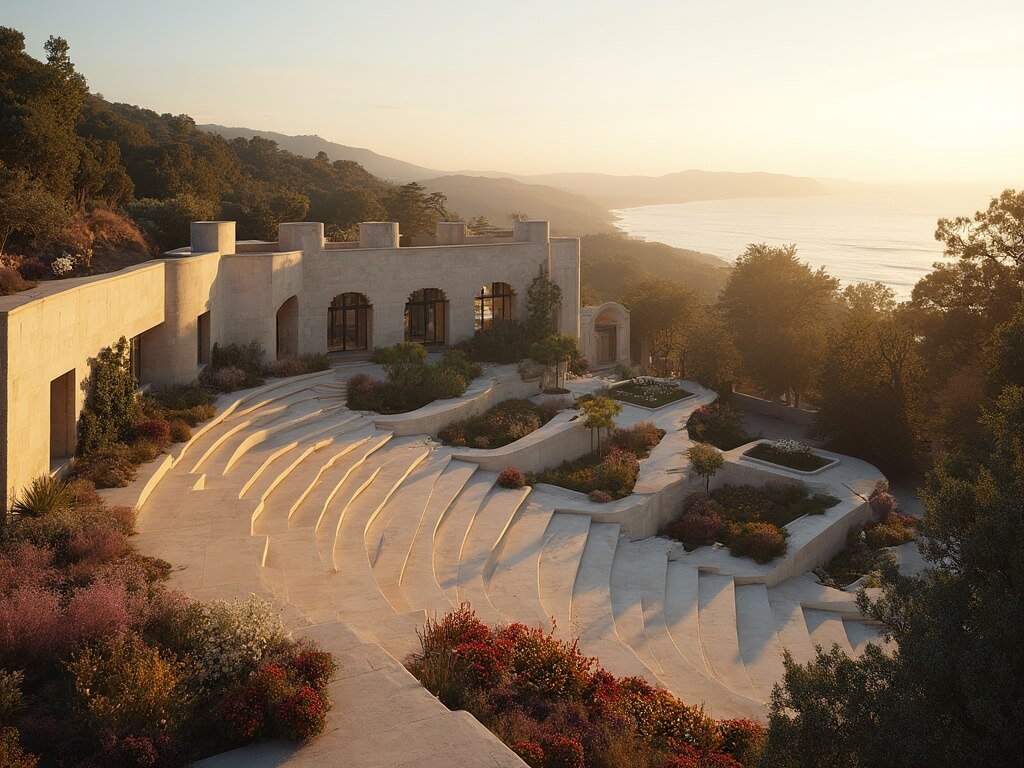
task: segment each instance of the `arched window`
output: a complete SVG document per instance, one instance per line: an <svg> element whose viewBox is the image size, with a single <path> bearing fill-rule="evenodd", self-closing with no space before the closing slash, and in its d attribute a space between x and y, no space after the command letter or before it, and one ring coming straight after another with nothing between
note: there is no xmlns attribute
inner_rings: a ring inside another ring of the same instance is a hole
<svg viewBox="0 0 1024 768"><path fill-rule="evenodd" d="M333 351L367 350L369 343L369 324L372 307L365 295L358 293L345 293L337 296L332 300L329 310L328 335L328 350Z"/></svg>
<svg viewBox="0 0 1024 768"><path fill-rule="evenodd" d="M482 286L480 292L475 299L474 329L478 331L489 328L493 325L494 321L509 320L513 319L513 303L514 293L509 283L499 282L494 282L489 285Z"/></svg>
<svg viewBox="0 0 1024 768"><path fill-rule="evenodd" d="M443 291L439 289L428 288L415 291L410 295L405 308L405 340L426 344L445 344L446 338L447 300Z"/></svg>

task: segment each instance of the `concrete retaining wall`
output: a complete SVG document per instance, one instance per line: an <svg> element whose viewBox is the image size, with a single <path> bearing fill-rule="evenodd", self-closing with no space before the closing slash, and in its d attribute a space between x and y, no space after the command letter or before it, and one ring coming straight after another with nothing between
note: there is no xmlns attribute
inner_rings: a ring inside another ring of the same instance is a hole
<svg viewBox="0 0 1024 768"><path fill-rule="evenodd" d="M739 393L733 393L730 397L731 402L747 411L779 419L794 424L806 427L811 425L816 414L815 411L793 408L780 403Z"/></svg>

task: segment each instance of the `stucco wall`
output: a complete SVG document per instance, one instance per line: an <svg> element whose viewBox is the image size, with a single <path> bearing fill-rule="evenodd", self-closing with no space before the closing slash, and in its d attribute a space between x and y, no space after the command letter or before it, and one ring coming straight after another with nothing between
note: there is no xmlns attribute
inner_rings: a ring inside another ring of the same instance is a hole
<svg viewBox="0 0 1024 768"><path fill-rule="evenodd" d="M448 301L445 341L450 344L469 337L474 333L475 298L484 284L506 282L514 289L513 315L525 320L527 289L540 270L547 268L564 293L559 331L578 335L579 240L550 238L547 221L517 222L513 237L496 242L411 248L396 247L327 249L320 222L282 223L277 242L236 244L235 222L193 222L190 246L170 252L162 259L103 276L48 282L30 291L0 300L4 390L0 401L4 440L0 471L8 495L50 467L50 382L71 370L74 377L74 414L76 421L85 397L79 385L88 373L88 360L120 337L141 336L141 381L157 385L185 384L195 380L199 370L199 317L209 312L209 345L259 341L272 359L277 347L277 311L289 300L285 329L288 350L310 353L327 351L328 308L335 295L347 292L365 293L372 305L370 347L391 345L404 339L404 308L410 293L423 288L443 289ZM381 242L393 243L395 237L382 237Z"/></svg>
<svg viewBox="0 0 1024 768"><path fill-rule="evenodd" d="M130 338L164 322L164 263L156 262L126 269L117 274L44 283L35 289L0 300L0 311L6 314L5 379L8 405L3 430L3 457L5 502L35 477L48 471L50 466L50 381L73 370L75 417L80 411L86 395L80 384L90 375L90 358L122 336Z"/></svg>

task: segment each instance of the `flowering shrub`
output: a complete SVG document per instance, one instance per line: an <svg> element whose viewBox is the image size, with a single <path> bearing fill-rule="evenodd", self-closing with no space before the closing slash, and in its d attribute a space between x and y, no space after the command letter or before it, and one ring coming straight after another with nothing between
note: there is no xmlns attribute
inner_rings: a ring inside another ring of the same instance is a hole
<svg viewBox="0 0 1024 768"><path fill-rule="evenodd" d="M795 440L779 440L762 442L745 452L744 455L800 471L813 471L829 464L831 460L814 454L808 446Z"/></svg>
<svg viewBox="0 0 1024 768"><path fill-rule="evenodd" d="M452 659L463 662L461 683L472 687L458 701L531 766L662 766L739 766L739 758L755 764L758 757L757 725L741 721L715 722L698 707L688 706L663 689L656 689L640 678L617 678L580 653L578 645L555 638L552 633L518 624L493 628L481 623L466 604L439 620L430 620L419 635L421 650L407 659L406 665L435 695L442 670L453 672ZM441 697L450 708L454 703Z"/></svg>
<svg viewBox="0 0 1024 768"><path fill-rule="evenodd" d="M291 656L289 664L300 679L318 691L324 691L337 670L337 664L331 654L320 650L313 646L300 644L295 653Z"/></svg>
<svg viewBox="0 0 1024 768"><path fill-rule="evenodd" d="M525 483L525 477L522 472L514 468L507 468L500 473L497 480L497 484L503 488L516 489L524 487Z"/></svg>
<svg viewBox="0 0 1024 768"><path fill-rule="evenodd" d="M585 357L577 357L569 361L568 366L568 372L574 376L584 376L590 369L590 365L589 360Z"/></svg>
<svg viewBox="0 0 1024 768"><path fill-rule="evenodd" d="M287 356L271 362L265 366L264 372L267 376L276 377L287 377L327 370L330 366L327 354L320 353L295 356Z"/></svg>
<svg viewBox="0 0 1024 768"><path fill-rule="evenodd" d="M740 524L732 524L727 527L727 542L731 555L749 557L762 564L784 554L787 548L786 542L787 532L770 523L753 521Z"/></svg>
<svg viewBox="0 0 1024 768"><path fill-rule="evenodd" d="M535 405L527 400L508 400L497 404L483 414L449 424L439 431L438 438L447 445L495 448L506 445L528 435L550 420L556 411Z"/></svg>
<svg viewBox="0 0 1024 768"><path fill-rule="evenodd" d="M179 418L175 418L169 422L170 441L173 443L187 442L192 436L190 425L186 420Z"/></svg>
<svg viewBox="0 0 1024 768"><path fill-rule="evenodd" d="M50 265L51 270L54 276L60 278L69 274L74 270L75 264L74 259L67 255L64 255L53 260Z"/></svg>
<svg viewBox="0 0 1024 768"><path fill-rule="evenodd" d="M105 448L99 449L89 455L76 458L72 466L72 474L77 478L82 478L94 483L97 488L125 487L134 479L136 472L136 465L133 461L129 446L118 444Z"/></svg>
<svg viewBox="0 0 1024 768"><path fill-rule="evenodd" d="M95 647L88 645L82 647L67 665L72 679L77 702L99 733L122 734L153 734L173 729L185 720L191 700L186 684L186 677L182 664L155 648L144 644L137 636L110 639Z"/></svg>
<svg viewBox="0 0 1024 768"><path fill-rule="evenodd" d="M225 366L214 371L209 377L209 383L214 387L226 392L230 392L245 387L247 383L248 375L243 369L233 366Z"/></svg>
<svg viewBox="0 0 1024 768"><path fill-rule="evenodd" d="M138 423L135 427L135 432L137 437L149 440L160 448L164 448L171 443L171 430L170 423L165 419L150 419Z"/></svg>
<svg viewBox="0 0 1024 768"><path fill-rule="evenodd" d="M588 494L589 501L590 500L597 503L607 503L614 500L610 493L600 489L595 489Z"/></svg>
<svg viewBox="0 0 1024 768"><path fill-rule="evenodd" d="M322 729L329 704L325 690L336 669L333 658L310 643L295 643L282 637L268 605L255 599L239 604L203 605L162 587L171 565L133 552L128 543L136 512L132 508L104 506L90 482L78 480L68 486L69 504L34 516L16 516L0 529L0 726L18 716L22 743L48 765L145 766L171 768L267 734L307 739ZM36 758L24 753L14 730L0 734L0 765L33 766ZM20 691L22 677L2 670L23 668L35 695L23 701ZM252 693L239 694L234 686L250 685ZM232 728L214 728L218 721Z"/></svg>
<svg viewBox="0 0 1024 768"><path fill-rule="evenodd" d="M909 517L895 512L890 514L880 523L873 525L865 525L864 533L866 544L872 549L879 549L897 546L913 541L916 537L914 529L915 521Z"/></svg>
<svg viewBox="0 0 1024 768"><path fill-rule="evenodd" d="M275 724L277 733L285 739L293 741L306 741L322 733L326 725L326 706L323 698L313 687L305 686L285 698L275 709Z"/></svg>
<svg viewBox="0 0 1024 768"><path fill-rule="evenodd" d="M23 259L21 263L17 268L18 270L25 279L31 281L36 281L44 277L49 271L47 265L42 262L38 257L29 257Z"/></svg>
<svg viewBox="0 0 1024 768"><path fill-rule="evenodd" d="M703 496L709 503L695 504L679 518L667 526L666 535L682 542L686 550L690 551L700 546L715 543L722 526L722 521L717 511L717 504Z"/></svg>
<svg viewBox="0 0 1024 768"><path fill-rule="evenodd" d="M890 515L896 512L898 505L896 499L889 491L888 481L879 481L869 496L869 502L875 521L880 522L886 520Z"/></svg>
<svg viewBox="0 0 1024 768"><path fill-rule="evenodd" d="M638 377L625 384L612 388L608 394L614 399L650 408L655 408L691 396L691 392L683 389L672 382L667 382L649 377Z"/></svg>
<svg viewBox="0 0 1024 768"><path fill-rule="evenodd" d="M281 639L283 630L279 620L273 613L273 606L253 594L243 602L213 601L204 605L198 620L197 632L200 638L195 654L196 675L202 686L209 688L220 684L242 680L254 671L264 657Z"/></svg>

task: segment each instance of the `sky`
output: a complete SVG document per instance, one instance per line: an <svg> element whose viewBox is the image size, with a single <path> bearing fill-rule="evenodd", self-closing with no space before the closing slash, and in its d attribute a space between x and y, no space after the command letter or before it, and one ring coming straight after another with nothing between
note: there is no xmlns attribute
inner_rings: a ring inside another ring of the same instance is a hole
<svg viewBox="0 0 1024 768"><path fill-rule="evenodd" d="M24 32L28 51L42 59L44 42L51 33L68 39L73 60L94 91L108 98L218 124L297 134L313 134L439 170L496 170L524 174L572 171L656 175L693 168L723 171L762 171L867 181L980 183L1024 187L1024 3L1019 0L861 0L855 3L826 0L535 1L295 0L275 3L214 0L162 3L116 0L3 0L0 23Z"/></svg>

